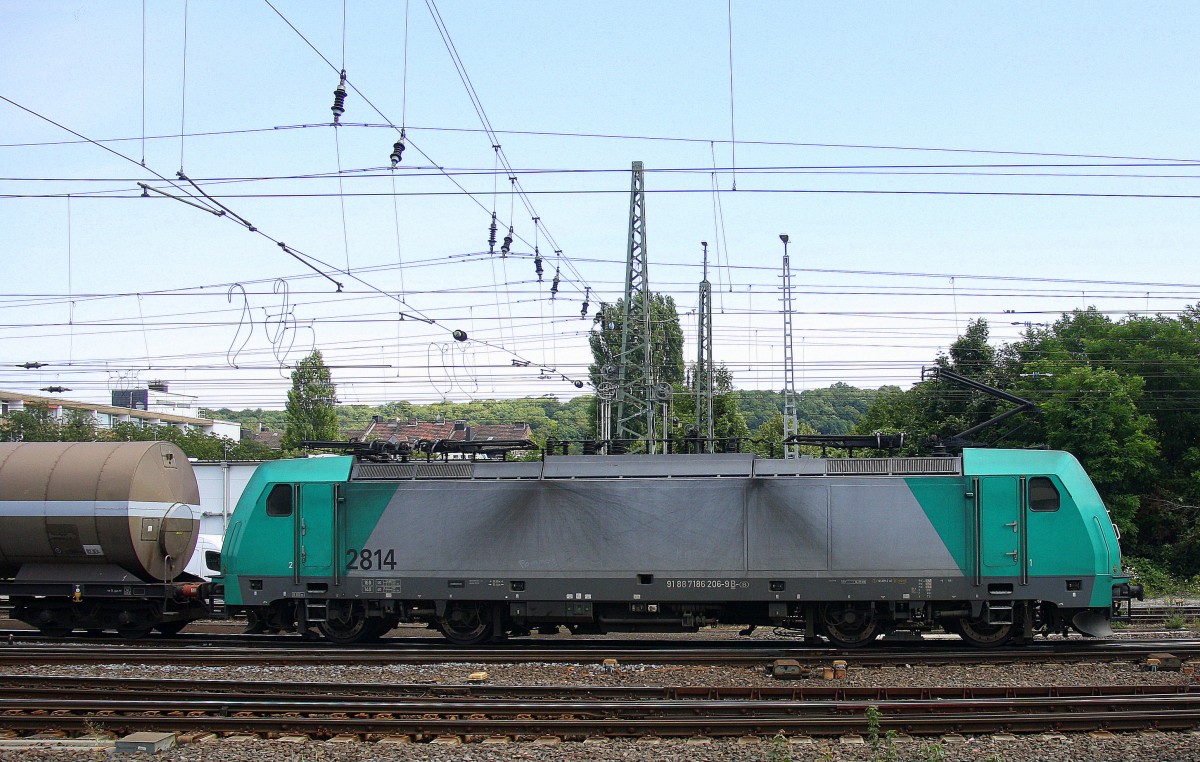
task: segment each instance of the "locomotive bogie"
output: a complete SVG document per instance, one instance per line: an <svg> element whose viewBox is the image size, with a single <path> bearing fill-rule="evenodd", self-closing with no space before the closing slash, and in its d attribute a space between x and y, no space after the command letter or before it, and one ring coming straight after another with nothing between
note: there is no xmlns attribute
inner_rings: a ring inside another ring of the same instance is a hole
<svg viewBox="0 0 1200 762"><path fill-rule="evenodd" d="M687 631L715 623L795 627L845 646L859 645L894 630L924 631L939 625L976 645L987 647L1065 627L1104 636L1113 596L1136 593L1122 572L1115 531L1088 477L1070 455L1053 451L968 451L960 458L918 458L761 460L749 455L607 456L546 457L541 463L454 462L366 463L343 457L275 462L260 467L234 513L221 561L226 605L287 627L315 627L337 643L377 637L379 628L396 621L423 621L461 645L566 626L572 632Z"/></svg>

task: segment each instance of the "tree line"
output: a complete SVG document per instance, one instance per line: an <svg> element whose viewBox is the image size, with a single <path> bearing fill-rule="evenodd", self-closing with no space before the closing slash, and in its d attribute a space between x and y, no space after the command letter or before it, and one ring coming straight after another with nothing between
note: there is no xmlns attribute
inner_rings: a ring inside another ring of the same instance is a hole
<svg viewBox="0 0 1200 762"><path fill-rule="evenodd" d="M986 319L976 319L934 364L1037 403L1036 413L1015 417L977 435L982 446L1045 447L1072 452L1089 472L1124 537L1125 550L1187 575L1200 571L1200 331L1199 304L1172 316L1128 316L1117 320L1093 309L1072 311L1050 325L1030 325L1019 340L993 347ZM294 447L301 439L336 439L368 426L373 415L402 420L466 420L474 424L527 422L538 440L581 440L596 437L598 412L595 394L564 401L549 397L417 405L402 400L378 406L339 406L330 374L317 350L296 368L286 410L204 410L207 416L285 431L285 446ZM904 453L928 452L930 443L947 439L1012 407L1012 403L935 379L904 390L894 386L863 390L843 383L799 393L797 409L801 432L826 434L906 432ZM237 443L168 426L145 428L125 423L100 431L85 416L70 414L60 421L33 405L11 414L0 428L0 440L166 439L178 443L190 456L207 459L269 457L270 452L247 439ZM728 369L719 363L713 370L715 436L738 440L761 455L778 456L783 427L781 392L735 389ZM653 297L654 381L672 385L671 424L680 435L694 418L699 372L695 364L685 363L678 314L670 297ZM595 386L605 382L607 366L619 357L619 302L599 309L591 341L594 362L588 371Z"/></svg>
<svg viewBox="0 0 1200 762"><path fill-rule="evenodd" d="M1200 369L1200 308L1198 304L1174 316L1129 316L1115 320L1094 309L1072 311L1048 326L1029 326L1019 341L992 347L986 320L976 319L936 363L965 376L1005 390L1038 404L1036 414L1019 416L980 434L983 444L1008 447L1046 447L1068 451L1078 458L1096 485L1122 535L1126 553L1151 559L1179 573L1192 575L1200 571ZM942 381L928 381L906 391L883 389L857 427L859 431L907 431L909 450L921 450L929 439L953 436L1013 405Z"/></svg>

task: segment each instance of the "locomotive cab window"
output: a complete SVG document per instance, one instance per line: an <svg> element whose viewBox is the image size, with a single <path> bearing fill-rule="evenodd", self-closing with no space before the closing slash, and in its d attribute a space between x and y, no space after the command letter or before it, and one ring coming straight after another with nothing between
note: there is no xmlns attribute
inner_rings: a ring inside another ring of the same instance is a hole
<svg viewBox="0 0 1200 762"><path fill-rule="evenodd" d="M292 516L293 506L293 489L291 484L276 484L271 490L267 497L266 504L266 515L276 517Z"/></svg>
<svg viewBox="0 0 1200 762"><path fill-rule="evenodd" d="M1060 495L1058 489L1048 477L1034 477L1029 480L1028 490L1029 496L1029 506L1032 511L1049 512L1058 511L1060 506Z"/></svg>

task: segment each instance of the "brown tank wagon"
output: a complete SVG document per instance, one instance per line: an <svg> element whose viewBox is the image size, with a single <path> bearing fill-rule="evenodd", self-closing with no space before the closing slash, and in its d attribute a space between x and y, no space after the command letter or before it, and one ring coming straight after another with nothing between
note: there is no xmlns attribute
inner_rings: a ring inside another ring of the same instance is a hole
<svg viewBox="0 0 1200 762"><path fill-rule="evenodd" d="M14 617L33 624L48 634L64 634L75 628L94 630L115 629L127 635L140 635L156 627L163 631L176 630L204 613L201 584L183 571L196 545L199 531L199 493L193 469L183 451L167 442L87 443L0 443L0 594L9 595Z"/></svg>

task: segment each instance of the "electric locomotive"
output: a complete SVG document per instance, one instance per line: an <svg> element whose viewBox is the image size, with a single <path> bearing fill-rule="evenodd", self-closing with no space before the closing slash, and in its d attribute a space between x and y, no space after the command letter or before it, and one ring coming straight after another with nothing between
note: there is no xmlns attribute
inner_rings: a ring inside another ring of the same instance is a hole
<svg viewBox="0 0 1200 762"><path fill-rule="evenodd" d="M959 456L766 459L743 453L713 454L547 456L532 462L338 456L267 462L256 471L232 515L221 554L210 554L228 614L246 613L256 624L274 630L318 628L330 642L349 643L376 638L400 622L426 622L455 644L470 645L533 632L691 631L718 622L791 628L847 648L862 645L889 631L943 628L975 646L992 647L1041 633L1074 631L1106 637L1114 603L1141 593L1123 571L1117 532L1083 467L1065 451L964 449Z"/></svg>

